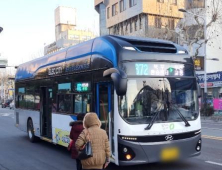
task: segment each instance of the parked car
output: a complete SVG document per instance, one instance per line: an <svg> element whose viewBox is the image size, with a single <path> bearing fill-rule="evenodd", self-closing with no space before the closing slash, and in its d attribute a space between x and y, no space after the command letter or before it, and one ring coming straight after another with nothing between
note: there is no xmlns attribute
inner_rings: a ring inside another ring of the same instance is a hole
<svg viewBox="0 0 222 170"><path fill-rule="evenodd" d="M13 100L6 100L6 101L2 103L2 108L4 108L9 107L9 106L12 101Z"/></svg>
<svg viewBox="0 0 222 170"><path fill-rule="evenodd" d="M9 104L10 109L14 109L14 100L10 103L10 106Z"/></svg>

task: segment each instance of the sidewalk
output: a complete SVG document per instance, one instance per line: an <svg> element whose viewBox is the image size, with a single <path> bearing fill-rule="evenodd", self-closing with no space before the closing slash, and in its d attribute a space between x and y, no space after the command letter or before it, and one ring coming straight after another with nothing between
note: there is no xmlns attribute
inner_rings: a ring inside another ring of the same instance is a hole
<svg viewBox="0 0 222 170"><path fill-rule="evenodd" d="M201 117L201 121L204 122L213 122L211 121L218 122L222 122L222 114L220 113L221 114L216 113L213 115L208 117L202 116Z"/></svg>

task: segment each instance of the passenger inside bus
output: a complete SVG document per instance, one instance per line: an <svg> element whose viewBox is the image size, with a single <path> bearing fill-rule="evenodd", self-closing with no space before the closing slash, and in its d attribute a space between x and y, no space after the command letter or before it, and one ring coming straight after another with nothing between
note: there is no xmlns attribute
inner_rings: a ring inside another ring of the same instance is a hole
<svg viewBox="0 0 222 170"><path fill-rule="evenodd" d="M59 103L59 111L64 111L64 101L62 99Z"/></svg>
<svg viewBox="0 0 222 170"><path fill-rule="evenodd" d="M77 113L86 113L90 111L90 104L87 103L90 103L90 99L88 99L89 96L88 95L84 95L76 94L75 97L75 102L74 100L75 104L74 102L75 107L74 110L75 108L74 112Z"/></svg>

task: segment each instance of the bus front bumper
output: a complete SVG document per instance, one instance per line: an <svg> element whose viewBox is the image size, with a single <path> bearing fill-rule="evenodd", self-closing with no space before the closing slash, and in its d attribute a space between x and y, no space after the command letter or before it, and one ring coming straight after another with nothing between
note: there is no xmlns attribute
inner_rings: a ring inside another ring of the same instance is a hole
<svg viewBox="0 0 222 170"><path fill-rule="evenodd" d="M119 165L123 166L134 165L144 164L157 162L176 161L185 158L197 156L201 154L201 143L199 143L201 140L201 134L197 134L199 135L193 137L181 140L170 141L156 142L135 142L123 140L120 138L118 138L119 145ZM126 156L127 154L131 154L133 159L127 160ZM125 153L123 149L128 150L128 153ZM196 147L200 146L200 148Z"/></svg>

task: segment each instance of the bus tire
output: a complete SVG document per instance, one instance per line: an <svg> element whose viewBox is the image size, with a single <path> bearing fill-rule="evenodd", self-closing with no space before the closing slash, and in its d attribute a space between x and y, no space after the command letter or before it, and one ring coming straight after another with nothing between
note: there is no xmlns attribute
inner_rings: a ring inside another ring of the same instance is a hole
<svg viewBox="0 0 222 170"><path fill-rule="evenodd" d="M32 142L33 143L37 141L37 139L34 133L34 129L32 119L28 119L27 128L28 137L31 143Z"/></svg>

